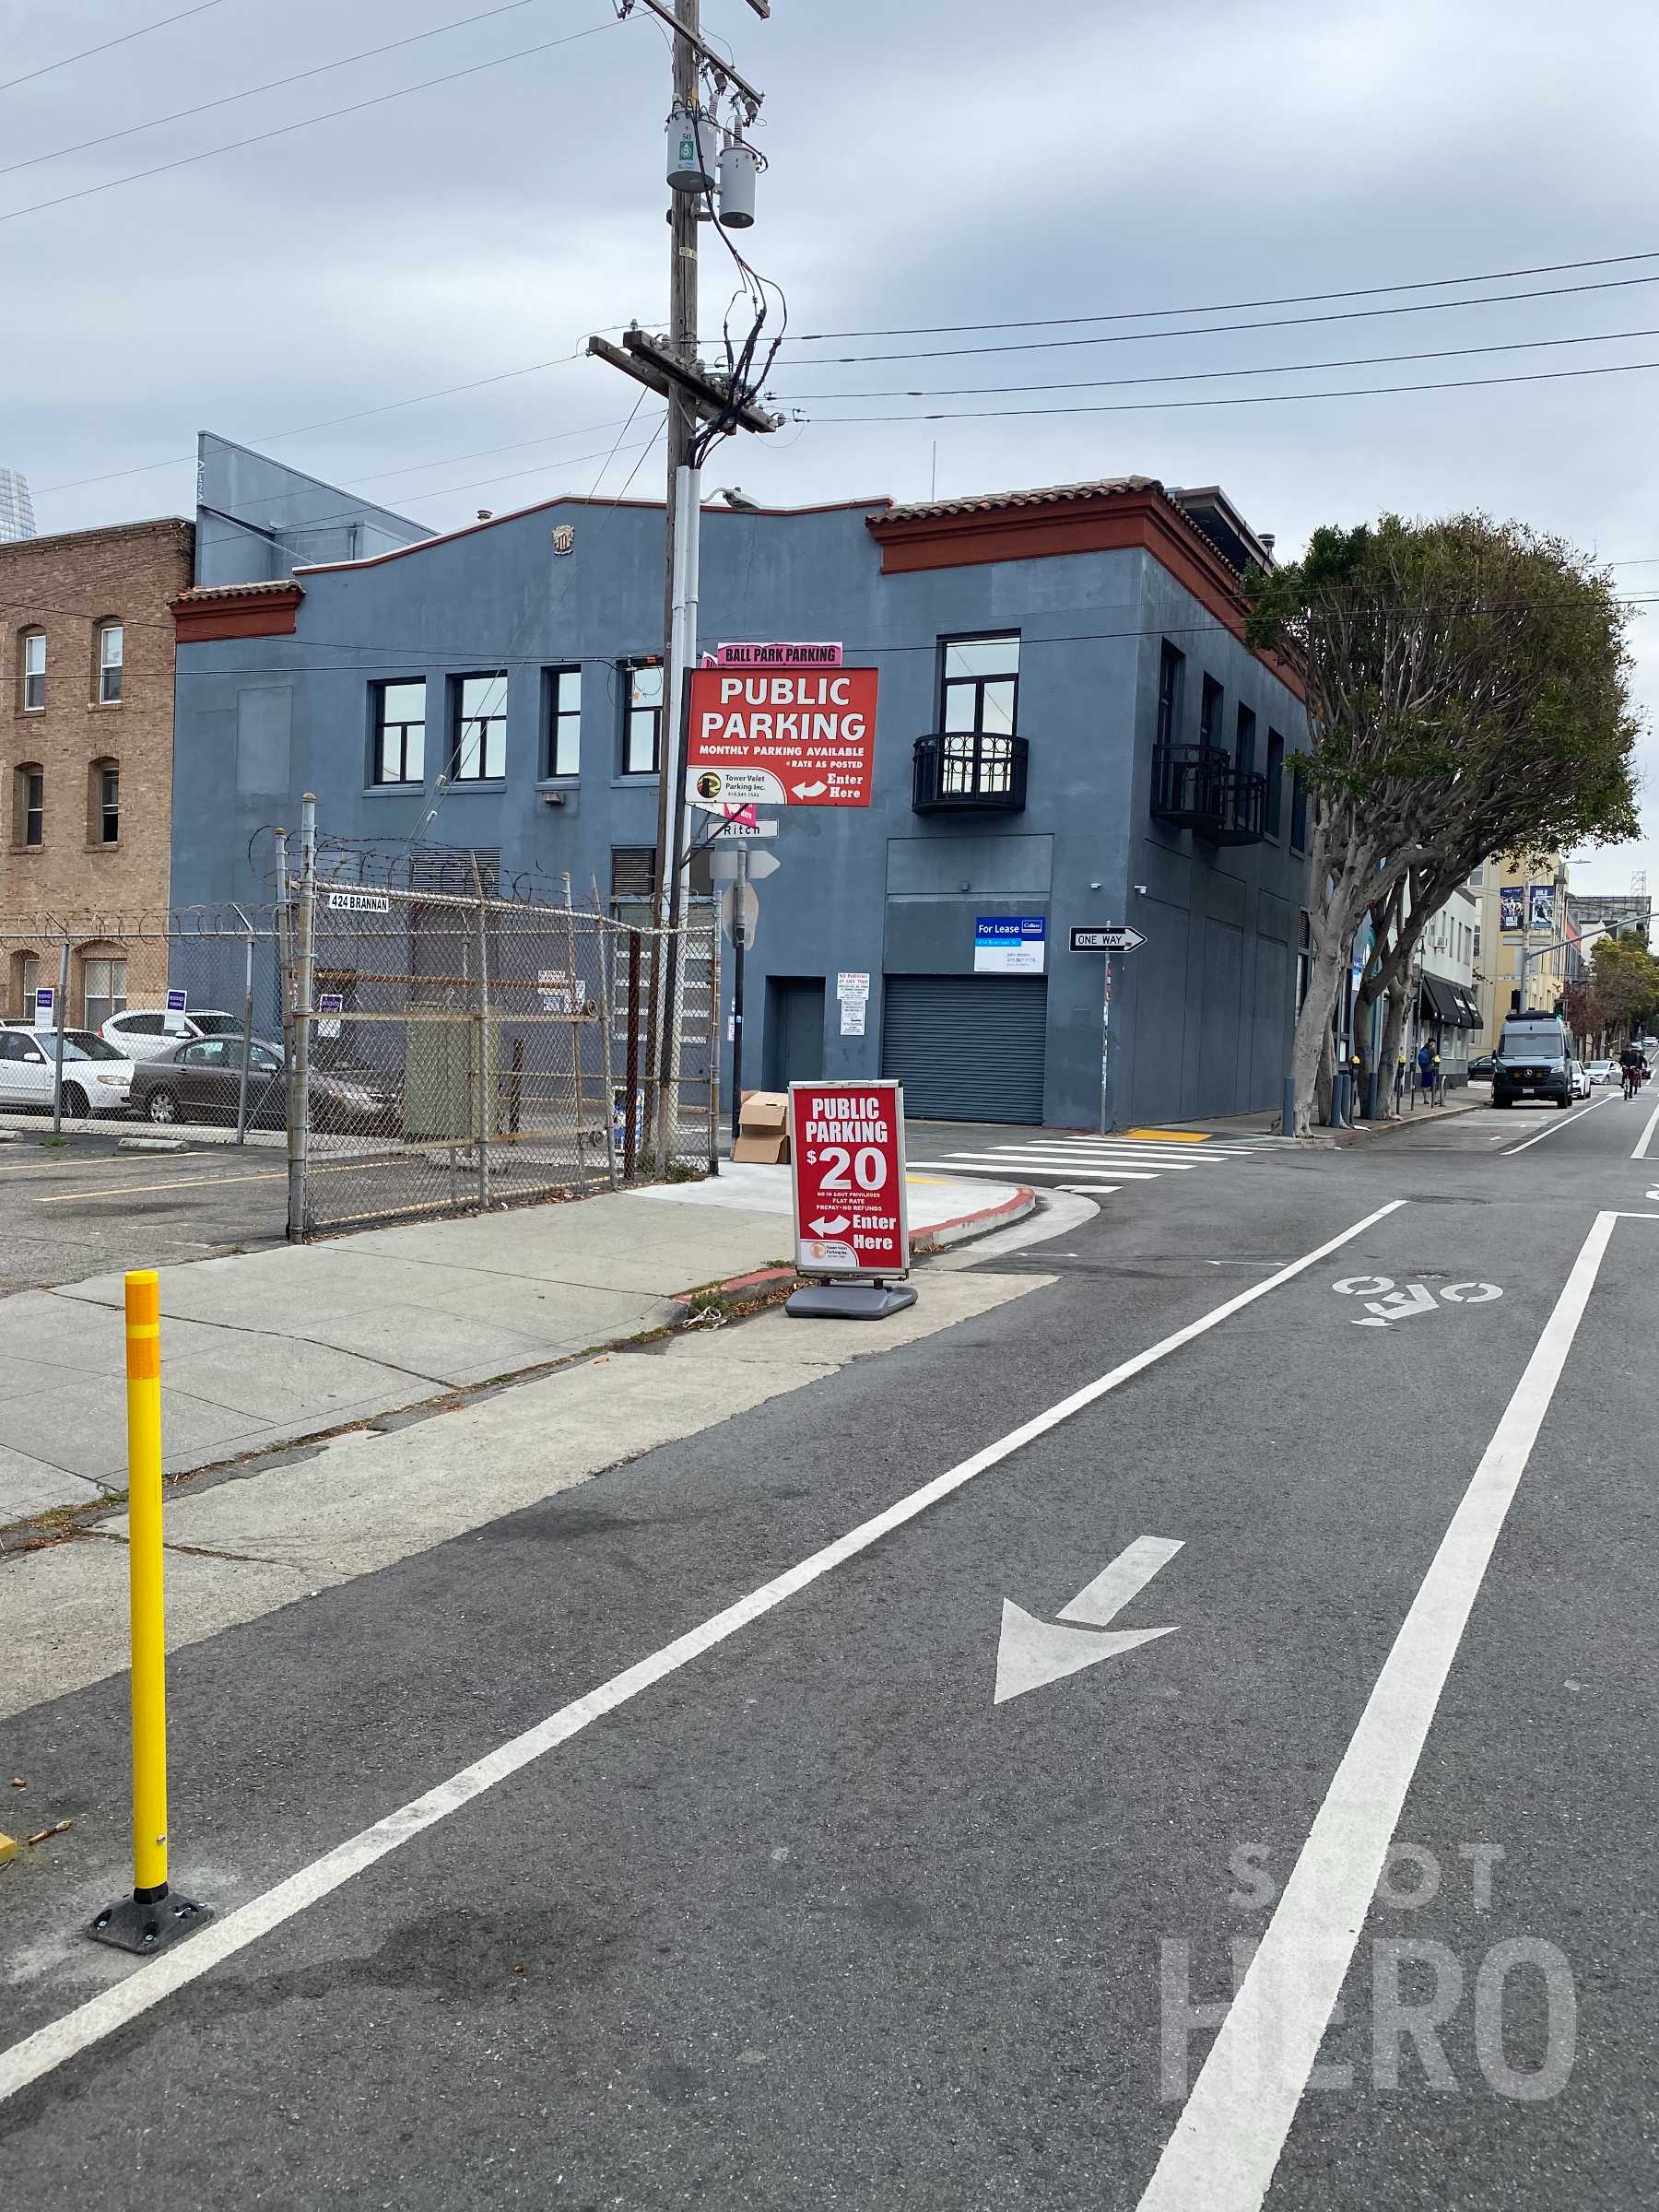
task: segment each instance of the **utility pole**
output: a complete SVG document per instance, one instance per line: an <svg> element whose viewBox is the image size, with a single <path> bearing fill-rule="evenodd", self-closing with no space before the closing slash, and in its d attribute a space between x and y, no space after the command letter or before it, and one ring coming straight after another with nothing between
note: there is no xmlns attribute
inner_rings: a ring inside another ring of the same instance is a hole
<svg viewBox="0 0 1659 2212"><path fill-rule="evenodd" d="M699 1L638 0L673 30L669 232L670 259L669 315L665 343L634 327L619 347L595 336L587 348L667 400L664 695L659 783L654 912L659 931L652 968L647 1030L647 1080L656 1085L652 1147L663 1172L672 1158L680 1055L680 1025L690 840L685 794L689 673L697 653L702 430L773 431L784 418L758 408L741 376L720 381L704 371L698 354L698 227L700 219L747 228L753 220L753 178L757 159L735 125L722 137L713 102L704 100L700 71L708 72L718 98L729 92L742 122L752 122L763 96L701 38ZM748 191L727 169L734 156L747 163ZM711 1051L718 1050L718 1006L711 1007ZM771 0L747 0L757 15L768 16ZM713 166L718 166L721 211L715 207ZM618 0L618 14L629 15L636 0Z"/></svg>

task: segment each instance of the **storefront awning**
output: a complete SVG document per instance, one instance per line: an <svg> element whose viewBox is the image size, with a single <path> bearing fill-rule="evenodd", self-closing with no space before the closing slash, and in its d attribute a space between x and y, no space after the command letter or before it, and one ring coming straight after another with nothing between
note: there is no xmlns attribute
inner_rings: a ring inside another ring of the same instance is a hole
<svg viewBox="0 0 1659 2212"><path fill-rule="evenodd" d="M1430 1018L1445 1026L1461 1029L1469 1025L1456 986L1444 979L1424 972L1420 978L1422 1010Z"/></svg>

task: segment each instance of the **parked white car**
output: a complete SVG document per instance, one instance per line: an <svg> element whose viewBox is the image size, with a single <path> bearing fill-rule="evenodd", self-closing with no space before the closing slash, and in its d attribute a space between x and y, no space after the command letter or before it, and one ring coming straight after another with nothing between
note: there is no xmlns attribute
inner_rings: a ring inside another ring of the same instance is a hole
<svg viewBox="0 0 1659 2212"><path fill-rule="evenodd" d="M106 1019L99 1034L132 1061L156 1059L182 1042L203 1037L241 1033L241 1017L218 1009L201 1009L183 1014L169 1014L159 1010L129 1008Z"/></svg>
<svg viewBox="0 0 1659 2212"><path fill-rule="evenodd" d="M65 1030L62 1112L70 1119L126 1113L135 1073L134 1063L94 1032ZM50 1112L53 1107L57 1040L54 1031L8 1024L0 1033L0 1108L14 1110L20 1107Z"/></svg>
<svg viewBox="0 0 1659 2212"><path fill-rule="evenodd" d="M1575 1058L1571 1064L1571 1081L1573 1096L1585 1100L1591 1095L1592 1080L1590 1074L1584 1064Z"/></svg>

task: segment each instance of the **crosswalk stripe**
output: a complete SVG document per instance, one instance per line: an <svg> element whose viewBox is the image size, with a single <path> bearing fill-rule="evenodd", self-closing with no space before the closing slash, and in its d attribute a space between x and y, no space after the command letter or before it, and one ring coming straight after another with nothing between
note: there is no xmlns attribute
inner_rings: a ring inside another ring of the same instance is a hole
<svg viewBox="0 0 1659 2212"><path fill-rule="evenodd" d="M1077 1163L1054 1161L1011 1161L1006 1159L985 1159L982 1156L967 1155L955 1157L934 1164L949 1167L960 1172L1001 1176L1006 1179L1022 1172L1056 1178L1077 1171ZM1122 1180L1147 1181L1159 1179L1159 1171L1115 1169L1112 1171Z"/></svg>

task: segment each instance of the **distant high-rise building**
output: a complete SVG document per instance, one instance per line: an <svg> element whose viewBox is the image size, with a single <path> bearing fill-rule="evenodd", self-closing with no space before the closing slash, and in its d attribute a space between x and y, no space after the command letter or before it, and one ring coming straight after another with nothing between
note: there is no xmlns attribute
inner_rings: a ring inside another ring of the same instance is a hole
<svg viewBox="0 0 1659 2212"><path fill-rule="evenodd" d="M21 474L0 466L0 542L13 542L31 538L35 535L35 523L31 498L27 481Z"/></svg>

